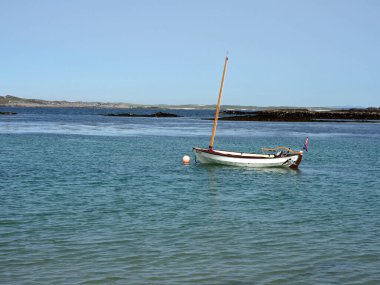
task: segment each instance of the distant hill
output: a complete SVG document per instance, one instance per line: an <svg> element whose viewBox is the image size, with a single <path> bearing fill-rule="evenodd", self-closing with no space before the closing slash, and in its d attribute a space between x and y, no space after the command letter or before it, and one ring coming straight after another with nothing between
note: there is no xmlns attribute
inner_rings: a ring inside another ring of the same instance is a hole
<svg viewBox="0 0 380 285"><path fill-rule="evenodd" d="M89 108L106 108L104 109L111 108L119 109L138 108L165 109L215 109L215 105L198 105L194 104L174 105L167 105L165 104L151 105L124 103L96 102L87 102L79 101L75 102L65 101L52 101L37 99L29 99L17 97L15 96L8 95L4 96L0 96L0 107L51 107L62 108L66 107ZM250 106L243 106L223 105L222 108L225 109L241 109L250 110L261 109L260 107Z"/></svg>
<svg viewBox="0 0 380 285"><path fill-rule="evenodd" d="M141 105L132 104L124 103L114 103L92 102L83 102L79 101L75 102L63 101L52 101L37 99L29 99L17 97L9 95L4 96L0 96L0 106L5 107L55 107L59 108L64 107L100 108L129 108L140 107Z"/></svg>

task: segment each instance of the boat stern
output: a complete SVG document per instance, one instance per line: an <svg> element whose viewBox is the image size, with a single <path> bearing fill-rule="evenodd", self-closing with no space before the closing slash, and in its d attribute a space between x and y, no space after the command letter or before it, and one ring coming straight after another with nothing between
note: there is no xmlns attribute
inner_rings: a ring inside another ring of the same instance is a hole
<svg viewBox="0 0 380 285"><path fill-rule="evenodd" d="M292 169L298 169L298 167L300 164L302 160L303 156L303 151L299 151L299 153L293 157L292 158L292 163L288 166Z"/></svg>

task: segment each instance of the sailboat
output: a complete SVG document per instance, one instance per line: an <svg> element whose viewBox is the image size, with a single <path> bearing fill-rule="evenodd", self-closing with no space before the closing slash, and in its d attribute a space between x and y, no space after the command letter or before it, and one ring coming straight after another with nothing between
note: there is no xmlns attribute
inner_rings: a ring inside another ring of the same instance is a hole
<svg viewBox="0 0 380 285"><path fill-rule="evenodd" d="M215 115L210 143L208 148L193 147L193 152L195 155L196 161L200 163L211 164L217 164L246 167L288 167L293 169L297 169L302 160L303 151L296 151L286 147L264 148L260 149L264 152L259 154L253 153L236 152L220 150L216 150L213 148L216 129L219 115L221 99L223 90L224 82L228 61L228 56L226 56L224 66Z"/></svg>

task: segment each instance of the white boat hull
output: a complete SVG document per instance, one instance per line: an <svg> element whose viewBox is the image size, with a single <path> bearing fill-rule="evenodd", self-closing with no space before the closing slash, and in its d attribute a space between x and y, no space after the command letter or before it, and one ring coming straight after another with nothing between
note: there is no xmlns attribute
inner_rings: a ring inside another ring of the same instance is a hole
<svg viewBox="0 0 380 285"><path fill-rule="evenodd" d="M277 156L270 154L258 154L244 153L232 152L216 150L212 150L201 148L194 147L193 150L197 162L207 164L218 164L234 166L251 167L288 167L296 169L300 163L302 159L302 150L296 154L290 154L283 156Z"/></svg>

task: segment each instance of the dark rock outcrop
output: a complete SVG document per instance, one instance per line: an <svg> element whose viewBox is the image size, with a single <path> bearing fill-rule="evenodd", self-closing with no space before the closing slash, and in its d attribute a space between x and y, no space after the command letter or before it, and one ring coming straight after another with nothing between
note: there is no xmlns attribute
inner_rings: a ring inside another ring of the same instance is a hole
<svg viewBox="0 0 380 285"><path fill-rule="evenodd" d="M150 114L133 114L129 113L113 114L114 113L109 114L105 114L104 116L108 116L123 117L155 117L160 118L175 117L179 117L179 116L175 114L160 112L156 112L158 113Z"/></svg>
<svg viewBox="0 0 380 285"><path fill-rule="evenodd" d="M380 120L380 108L370 108L366 109L353 109L341 110L319 111L313 111L305 109L278 109L257 111L252 114L246 115L241 115L221 117L220 120L241 121L274 121L297 122L324 121L361 121Z"/></svg>
<svg viewBox="0 0 380 285"><path fill-rule="evenodd" d="M254 111L249 111L233 110L224 110L220 112L220 114L225 115L249 115L257 113Z"/></svg>
<svg viewBox="0 0 380 285"><path fill-rule="evenodd" d="M14 115L18 113L12 112L0 112L0 115Z"/></svg>

